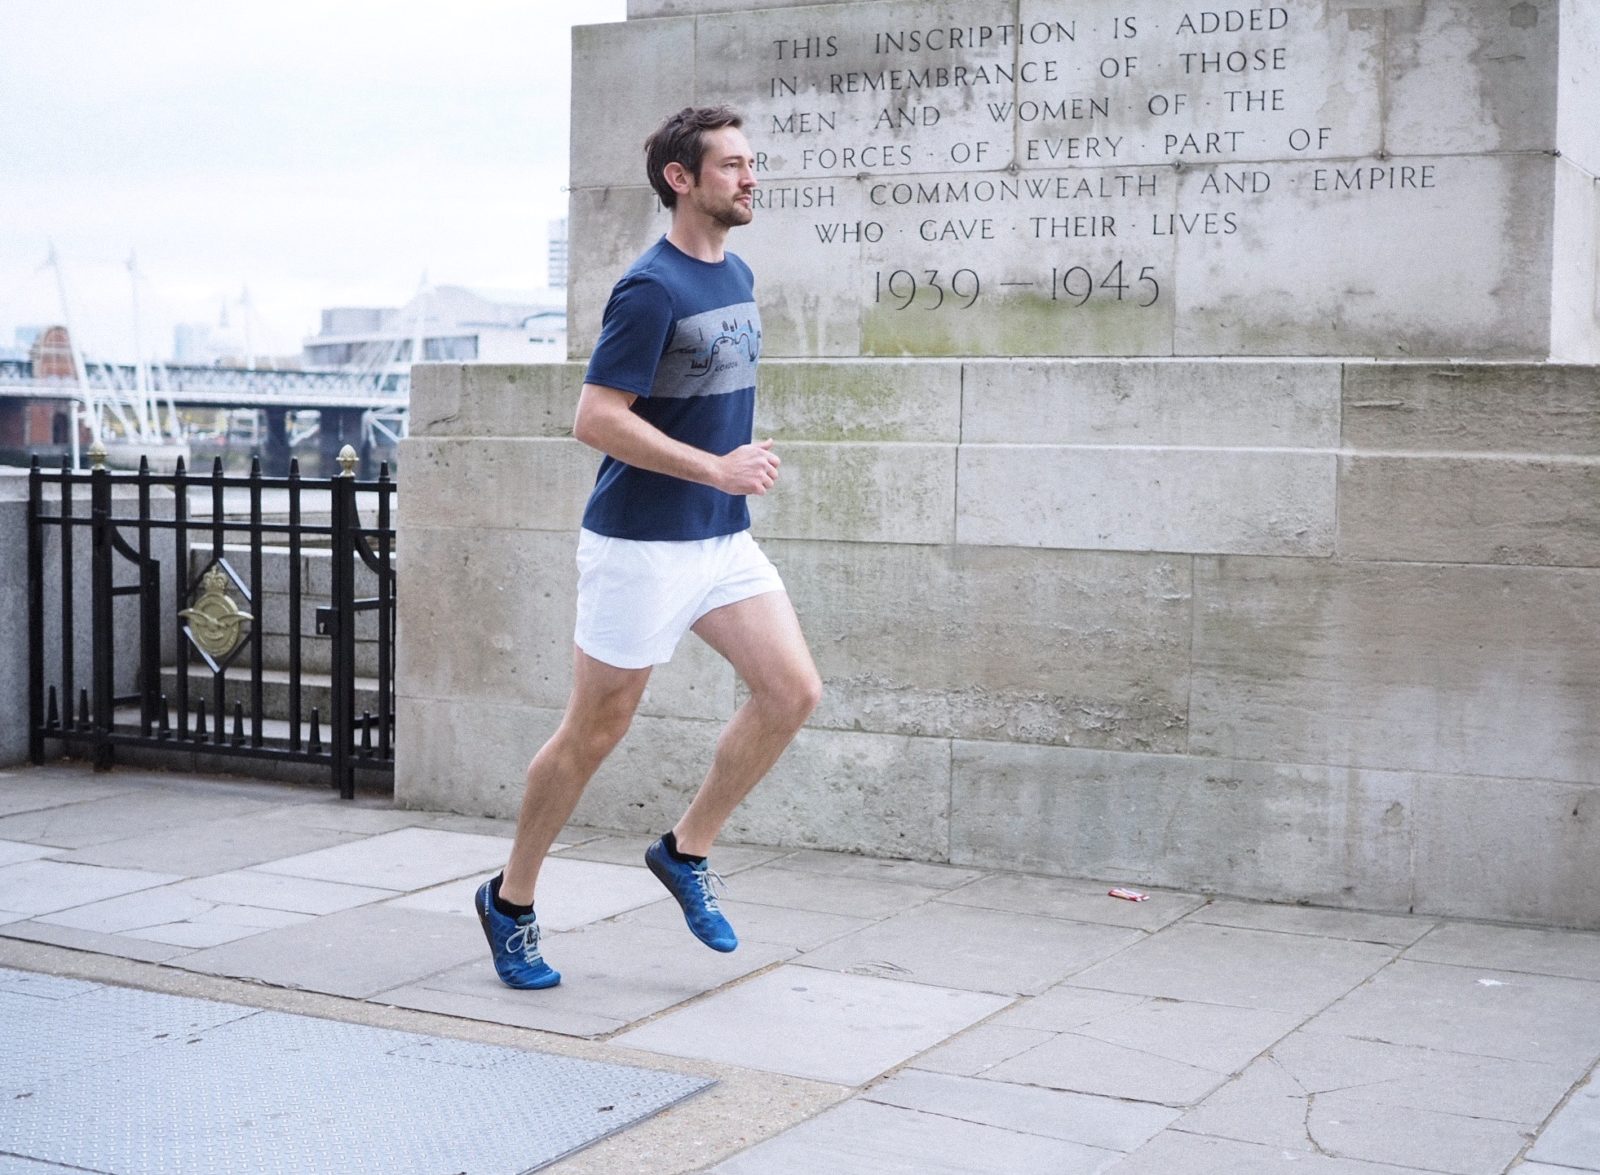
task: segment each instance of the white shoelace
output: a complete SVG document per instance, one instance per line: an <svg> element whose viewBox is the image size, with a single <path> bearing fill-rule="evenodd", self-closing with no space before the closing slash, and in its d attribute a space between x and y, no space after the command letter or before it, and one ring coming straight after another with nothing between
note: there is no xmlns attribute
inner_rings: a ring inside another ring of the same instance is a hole
<svg viewBox="0 0 1600 1175"><path fill-rule="evenodd" d="M527 963L542 962L542 957L538 948L540 933L537 923L532 921L518 925L517 929L506 939L505 948L508 952L515 953L520 952Z"/></svg>
<svg viewBox="0 0 1600 1175"><path fill-rule="evenodd" d="M706 910L720 914L720 906L717 896L713 890L713 883L726 892L727 886L725 881L720 874L707 865L694 871L701 888Z"/></svg>

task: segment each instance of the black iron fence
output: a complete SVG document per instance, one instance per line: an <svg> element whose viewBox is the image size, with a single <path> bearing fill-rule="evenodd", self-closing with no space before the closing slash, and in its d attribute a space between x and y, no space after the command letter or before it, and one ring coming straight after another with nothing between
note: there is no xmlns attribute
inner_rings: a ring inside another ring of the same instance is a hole
<svg viewBox="0 0 1600 1175"><path fill-rule="evenodd" d="M30 700L30 751L41 763L51 742L109 768L119 748L138 747L143 758L165 752L274 760L325 766L344 798L354 796L358 770L393 779L395 590L394 527L395 487L385 464L375 482L355 479L356 454L348 446L340 458L343 476L303 480L293 463L287 477L225 475L218 459L208 477L188 474L181 459L171 475L153 474L144 460L137 472L50 470L32 464L28 518ZM362 507L376 523L363 525Z"/></svg>

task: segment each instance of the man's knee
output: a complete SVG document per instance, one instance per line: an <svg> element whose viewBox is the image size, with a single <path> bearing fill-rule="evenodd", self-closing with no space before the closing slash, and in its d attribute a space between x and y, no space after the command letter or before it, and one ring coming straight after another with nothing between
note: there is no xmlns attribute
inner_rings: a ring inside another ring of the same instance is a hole
<svg viewBox="0 0 1600 1175"><path fill-rule="evenodd" d="M762 703L774 712L785 716L797 729L809 718L821 701L823 685L820 677L814 668L808 667L802 671L797 671L769 684L762 697Z"/></svg>

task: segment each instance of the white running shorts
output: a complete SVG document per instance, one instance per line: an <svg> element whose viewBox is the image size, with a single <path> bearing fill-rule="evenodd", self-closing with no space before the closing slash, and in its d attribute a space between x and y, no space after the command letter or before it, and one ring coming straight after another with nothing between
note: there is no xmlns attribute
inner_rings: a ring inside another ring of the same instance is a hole
<svg viewBox="0 0 1600 1175"><path fill-rule="evenodd" d="M590 657L617 668L636 669L668 662L684 633L709 611L755 596L784 589L783 580L748 531L702 540L676 541L643 541L614 538L581 529L577 549L578 583L575 643Z"/></svg>

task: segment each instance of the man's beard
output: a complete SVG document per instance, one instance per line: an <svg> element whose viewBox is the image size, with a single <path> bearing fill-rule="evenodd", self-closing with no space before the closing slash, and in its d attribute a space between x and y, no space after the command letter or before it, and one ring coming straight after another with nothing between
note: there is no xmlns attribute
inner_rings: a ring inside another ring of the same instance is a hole
<svg viewBox="0 0 1600 1175"><path fill-rule="evenodd" d="M753 208L736 202L727 207L712 210L711 215L714 220L726 227L738 227L750 223L753 218Z"/></svg>

